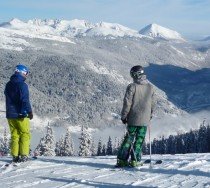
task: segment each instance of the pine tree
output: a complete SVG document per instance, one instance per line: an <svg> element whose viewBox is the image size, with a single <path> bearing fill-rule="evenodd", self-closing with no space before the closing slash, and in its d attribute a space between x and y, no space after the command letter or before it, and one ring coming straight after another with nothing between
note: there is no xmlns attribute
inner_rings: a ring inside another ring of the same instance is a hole
<svg viewBox="0 0 210 188"><path fill-rule="evenodd" d="M158 152L158 142L156 138L155 137L151 145L152 151L153 154L157 154Z"/></svg>
<svg viewBox="0 0 210 188"><path fill-rule="evenodd" d="M78 155L81 156L91 156L91 146L92 142L90 134L88 133L88 129L83 126L82 125L81 132L81 137L79 138L80 140L79 152Z"/></svg>
<svg viewBox="0 0 210 188"><path fill-rule="evenodd" d="M43 136L40 140L40 141L34 152L34 155L37 156L42 156L44 152L44 141L45 143L44 138Z"/></svg>
<svg viewBox="0 0 210 188"><path fill-rule="evenodd" d="M106 154L106 146L107 145L103 144L102 151L102 156L105 156Z"/></svg>
<svg viewBox="0 0 210 188"><path fill-rule="evenodd" d="M198 152L201 153L207 152L209 143L207 143L207 127L205 125L205 119L202 124L201 123L200 128L198 132Z"/></svg>
<svg viewBox="0 0 210 188"><path fill-rule="evenodd" d="M8 135L6 128L4 130L4 135L2 139L1 140L0 151L1 155L5 156L9 154L10 150L9 142Z"/></svg>
<svg viewBox="0 0 210 188"><path fill-rule="evenodd" d="M110 135L108 141L107 146L106 155L113 155L112 141Z"/></svg>
<svg viewBox="0 0 210 188"><path fill-rule="evenodd" d="M118 138L116 136L115 139L113 149L113 155L117 155L120 145L120 142Z"/></svg>
<svg viewBox="0 0 210 188"><path fill-rule="evenodd" d="M210 125L208 123L207 130L207 141L208 145L207 150L208 154L210 151Z"/></svg>
<svg viewBox="0 0 210 188"><path fill-rule="evenodd" d="M62 135L58 142L56 142L56 146L55 150L56 156L63 156L64 150L64 138Z"/></svg>
<svg viewBox="0 0 210 188"><path fill-rule="evenodd" d="M175 137L171 135L170 135L167 142L167 149L166 153L171 154L175 154L176 152L176 144Z"/></svg>
<svg viewBox="0 0 210 188"><path fill-rule="evenodd" d="M101 139L99 139L97 152L97 156L101 156L102 154L102 143Z"/></svg>
<svg viewBox="0 0 210 188"><path fill-rule="evenodd" d="M47 128L47 132L44 138L41 139L39 144L36 149L35 152L36 153L39 155L44 156L55 156L55 141L52 128L51 128L49 124L48 124Z"/></svg>
<svg viewBox="0 0 210 188"><path fill-rule="evenodd" d="M149 153L149 144L147 144L144 140L142 147L142 154L144 155L148 155Z"/></svg>
<svg viewBox="0 0 210 188"><path fill-rule="evenodd" d="M94 141L92 140L91 150L91 154L92 156L96 156L97 155L96 148Z"/></svg>
<svg viewBox="0 0 210 188"><path fill-rule="evenodd" d="M73 156L74 152L73 142L71 136L70 129L67 129L67 130L64 140L64 147L63 156Z"/></svg>

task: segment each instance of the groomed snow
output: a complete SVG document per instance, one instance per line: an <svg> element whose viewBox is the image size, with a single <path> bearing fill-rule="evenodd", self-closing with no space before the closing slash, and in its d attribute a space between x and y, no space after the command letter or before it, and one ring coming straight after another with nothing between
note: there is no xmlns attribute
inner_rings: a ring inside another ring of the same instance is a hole
<svg viewBox="0 0 210 188"><path fill-rule="evenodd" d="M74 157L39 157L38 159L25 164L21 167L11 168L10 167L6 170L0 169L0 176L1 180L0 185L1 188L24 188L29 187L38 188L42 187L43 188L86 187L100 187L104 188L117 187L143 187L178 188L176 187L189 188L193 187L202 188L210 188L210 153L207 154L164 155L152 155L152 159L155 160L162 159L163 163L159 165L153 165L151 169L150 169L148 164L138 169L126 168L128 169L114 169L113 167L116 162L116 156L86 157L88 158ZM12 159L8 157L1 157L0 162L1 166ZM143 160L149 158L149 156L143 156Z"/></svg>

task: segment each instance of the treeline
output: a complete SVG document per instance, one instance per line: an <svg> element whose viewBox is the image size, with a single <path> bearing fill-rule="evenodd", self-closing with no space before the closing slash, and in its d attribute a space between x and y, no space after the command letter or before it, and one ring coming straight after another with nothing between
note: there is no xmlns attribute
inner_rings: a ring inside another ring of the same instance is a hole
<svg viewBox="0 0 210 188"><path fill-rule="evenodd" d="M47 132L46 135L42 138L41 138L40 142L36 148L34 152L34 155L39 156L95 156L112 155L116 155L121 142L119 139L115 138L114 145L110 135L107 142L108 143L103 143L101 139L99 139L98 144L95 144L95 143L87 127L82 126L81 131L81 133L78 141L79 143L79 147L76 151L75 148L75 144L72 138L71 133L69 129L67 129L66 134L62 136L61 137L58 141L55 141L52 128L48 124L47 128Z"/></svg>
<svg viewBox="0 0 210 188"><path fill-rule="evenodd" d="M112 140L110 136L109 136L107 141L106 143L102 142L102 139L99 139L98 143L95 143L87 127L82 126L80 136L78 140L73 140L71 134L70 129L67 129L65 135L62 135L58 141L56 141L52 127L48 124L47 128L46 129L46 134L40 139L39 143L35 149L34 151L30 150L30 155L41 156L97 156L112 155L116 155L119 147L121 143L121 139L115 138L114 143ZM7 131L5 128L3 138L0 139L0 156L5 156L9 155L10 151L10 141L8 138L9 136ZM75 145L79 146L79 147L75 149ZM76 144L74 143L79 142Z"/></svg>
<svg viewBox="0 0 210 188"><path fill-rule="evenodd" d="M161 137L163 138L158 139L154 139L151 144L152 152L154 154L176 154L197 153L206 153L210 152L210 124L206 125L205 121L204 120L202 124L201 122L200 128L197 130L191 130L190 132L183 134L179 134L175 136L171 135L167 138ZM143 149L143 153L145 154L149 154L149 144L144 144Z"/></svg>
<svg viewBox="0 0 210 188"><path fill-rule="evenodd" d="M70 129L67 129L65 135L62 135L58 141L56 141L54 135L52 127L49 124L47 127L45 136L41 138L39 143L35 150L31 151L31 155L42 156L95 156L116 155L121 144L123 138L117 138L113 141L109 135L107 142L103 142L100 138L97 143L95 143L87 127L82 126L80 135L79 140L73 140L71 134ZM210 152L210 124L206 125L205 120L203 122L198 130L191 130L190 132L183 134L179 134L175 136L171 135L167 138L163 137L159 139L154 139L151 144L152 154L174 154L197 153L206 153ZM9 155L10 150L9 145L8 133L5 129L3 138L0 139L0 155ZM149 143L144 143L142 148L143 154L149 154ZM75 150L75 142L79 142L79 146Z"/></svg>

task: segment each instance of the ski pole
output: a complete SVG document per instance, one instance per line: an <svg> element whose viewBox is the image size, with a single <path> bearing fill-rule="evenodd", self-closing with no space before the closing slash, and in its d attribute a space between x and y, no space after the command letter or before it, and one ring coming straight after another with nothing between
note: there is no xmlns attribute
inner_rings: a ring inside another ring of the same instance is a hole
<svg viewBox="0 0 210 188"><path fill-rule="evenodd" d="M152 153L151 149L152 151L151 146L151 126L149 122L149 142L150 148L149 146L150 150L150 168L152 168L152 162L151 164L152 159L151 158Z"/></svg>

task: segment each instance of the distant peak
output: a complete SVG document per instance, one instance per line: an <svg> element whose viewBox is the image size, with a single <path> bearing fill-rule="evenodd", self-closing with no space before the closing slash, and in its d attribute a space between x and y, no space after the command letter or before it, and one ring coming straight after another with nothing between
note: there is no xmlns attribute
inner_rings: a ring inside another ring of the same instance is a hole
<svg viewBox="0 0 210 188"><path fill-rule="evenodd" d="M24 22L16 18L14 18L10 20L9 23L13 25L18 24L20 24L24 23Z"/></svg>
<svg viewBox="0 0 210 188"><path fill-rule="evenodd" d="M184 41L184 40L181 35L177 32L173 30L166 28L155 23L151 23L153 24L150 24L145 27L139 31L140 34L148 36L155 38L161 38L166 39L179 40Z"/></svg>

